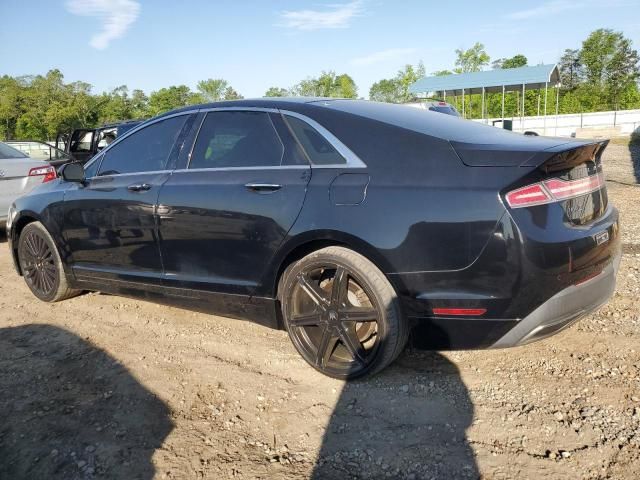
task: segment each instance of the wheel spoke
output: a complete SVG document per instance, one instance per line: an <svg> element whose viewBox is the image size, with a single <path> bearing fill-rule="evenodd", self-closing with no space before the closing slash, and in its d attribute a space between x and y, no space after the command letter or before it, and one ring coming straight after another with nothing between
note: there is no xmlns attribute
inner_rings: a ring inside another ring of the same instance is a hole
<svg viewBox="0 0 640 480"><path fill-rule="evenodd" d="M340 331L340 340L356 362L364 364L366 353L356 333L354 325L343 325Z"/></svg>
<svg viewBox="0 0 640 480"><path fill-rule="evenodd" d="M298 278L298 281L301 287L317 305L324 309L328 303L321 290L310 281L305 274L301 274Z"/></svg>
<svg viewBox="0 0 640 480"><path fill-rule="evenodd" d="M378 317L377 311L375 309L366 307L350 307L339 310L343 321L354 322L373 322L377 321Z"/></svg>
<svg viewBox="0 0 640 480"><path fill-rule="evenodd" d="M36 273L35 279L36 287L40 290L42 290L43 280L42 276L42 272L38 269L37 268Z"/></svg>
<svg viewBox="0 0 640 480"><path fill-rule="evenodd" d="M292 317L289 323L293 326L297 327L312 326L319 325L321 319L319 313L315 313L303 314Z"/></svg>
<svg viewBox="0 0 640 480"><path fill-rule="evenodd" d="M50 291L53 285L53 280L49 277L44 269L42 269L41 272L43 283L43 292L46 292L45 293Z"/></svg>
<svg viewBox="0 0 640 480"><path fill-rule="evenodd" d="M346 296L348 284L348 273L343 267L339 266L336 269L333 281L331 293L331 304L334 308L340 306L342 301Z"/></svg>
<svg viewBox="0 0 640 480"><path fill-rule="evenodd" d="M32 235L28 235L25 243L29 254L32 258L36 258L37 256L37 251L35 245L34 236Z"/></svg>
<svg viewBox="0 0 640 480"><path fill-rule="evenodd" d="M316 361L316 365L324 368L330 359L335 349L337 342L337 337L331 335L332 329L326 326L321 329L322 331L321 338L317 348Z"/></svg>

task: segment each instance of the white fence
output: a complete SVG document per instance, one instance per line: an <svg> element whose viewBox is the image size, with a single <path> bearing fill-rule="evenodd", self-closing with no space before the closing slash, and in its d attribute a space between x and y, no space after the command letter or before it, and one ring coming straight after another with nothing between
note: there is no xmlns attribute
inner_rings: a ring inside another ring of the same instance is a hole
<svg viewBox="0 0 640 480"><path fill-rule="evenodd" d="M589 132L592 128L595 133L606 130L605 136L622 135L629 135L634 131L640 129L640 110L627 110L623 111L615 111L575 114L536 116L524 117L522 122L520 117L513 117L513 130L518 132L535 131L541 135L558 136L572 136L584 129L582 133ZM486 120L476 119L475 121L487 123L491 125L494 120L500 121L500 118Z"/></svg>

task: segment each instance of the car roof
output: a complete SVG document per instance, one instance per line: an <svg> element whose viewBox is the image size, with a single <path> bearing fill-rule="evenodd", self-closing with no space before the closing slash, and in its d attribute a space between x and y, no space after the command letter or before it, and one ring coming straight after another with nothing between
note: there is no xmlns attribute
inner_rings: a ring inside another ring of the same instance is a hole
<svg viewBox="0 0 640 480"><path fill-rule="evenodd" d="M257 98L220 101L186 106L166 112L157 117L161 117L187 111L198 109L219 108L240 107L273 108L283 108L302 105L334 101L336 98L320 97L264 97L262 98Z"/></svg>
<svg viewBox="0 0 640 480"><path fill-rule="evenodd" d="M571 139L560 139L548 137L529 137L513 132L467 120L451 115L446 115L425 109L417 109L409 106L364 100L317 97L269 97L265 98L223 101L184 107L161 114L158 118L184 111L211 108L240 107L271 108L296 111L313 117L314 110L334 111L361 117L384 123L448 141L481 145L499 145L520 148L527 150L541 150L554 147L565 143L572 143Z"/></svg>
<svg viewBox="0 0 640 480"><path fill-rule="evenodd" d="M143 122L145 120L128 120L120 122L115 122L104 124L98 127L96 127L96 130L100 129L116 127L134 124L132 125L138 124Z"/></svg>

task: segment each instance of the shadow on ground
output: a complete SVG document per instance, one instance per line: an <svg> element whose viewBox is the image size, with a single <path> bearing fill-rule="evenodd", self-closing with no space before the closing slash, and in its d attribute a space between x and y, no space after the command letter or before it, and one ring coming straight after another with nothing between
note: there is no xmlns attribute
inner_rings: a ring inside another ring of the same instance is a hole
<svg viewBox="0 0 640 480"><path fill-rule="evenodd" d="M71 332L47 325L29 325L20 327L0 329L0 452L0 478L15 479L68 479L101 477L124 479L151 479L155 473L151 458L173 427L168 407L137 381L117 360Z"/></svg>
<svg viewBox="0 0 640 480"><path fill-rule="evenodd" d="M479 478L479 473L473 451L467 441L465 433L472 421L474 410L467 389L461 379L457 367L438 352L407 352L392 366L373 378L346 384L328 425L312 479L381 478L417 479L428 478Z"/></svg>

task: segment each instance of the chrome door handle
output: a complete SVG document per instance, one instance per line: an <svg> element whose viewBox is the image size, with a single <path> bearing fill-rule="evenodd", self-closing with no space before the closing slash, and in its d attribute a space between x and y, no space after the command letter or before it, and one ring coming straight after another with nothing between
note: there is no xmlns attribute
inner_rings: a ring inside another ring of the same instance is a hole
<svg viewBox="0 0 640 480"><path fill-rule="evenodd" d="M136 184L130 185L126 188L130 191L134 192L147 191L151 189L152 185L145 183L141 183L143 184Z"/></svg>
<svg viewBox="0 0 640 480"><path fill-rule="evenodd" d="M244 186L251 191L267 193L276 191L282 188L282 185L277 184L263 183L248 183Z"/></svg>

